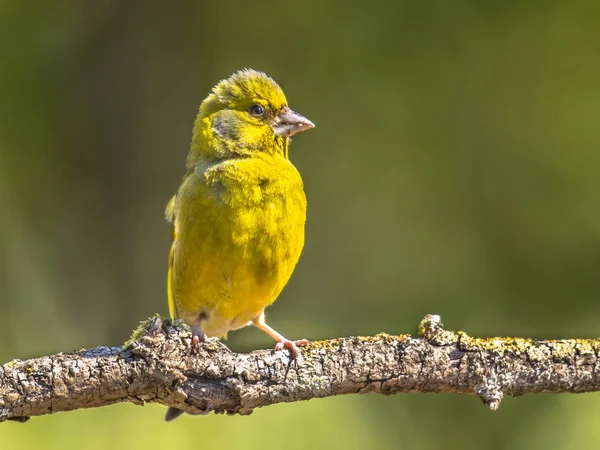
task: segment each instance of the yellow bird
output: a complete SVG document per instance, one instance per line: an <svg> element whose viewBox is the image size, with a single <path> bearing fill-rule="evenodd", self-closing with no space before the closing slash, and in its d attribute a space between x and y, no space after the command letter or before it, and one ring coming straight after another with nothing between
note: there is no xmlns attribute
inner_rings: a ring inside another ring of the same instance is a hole
<svg viewBox="0 0 600 450"><path fill-rule="evenodd" d="M221 338L229 331L253 324L277 340L276 350L286 348L296 357L298 345L307 344L308 340L290 341L265 323L264 309L274 302L288 281L298 261L303 247L306 212L306 200L301 176L287 157L291 136L314 127L313 123L288 107L287 100L278 84L264 73L247 69L238 72L217 84L201 105L194 126L191 149L187 158L187 172L176 194L167 205L166 216L174 228L168 275L168 293L170 314L174 318L181 318L191 327L195 346L207 336Z"/></svg>

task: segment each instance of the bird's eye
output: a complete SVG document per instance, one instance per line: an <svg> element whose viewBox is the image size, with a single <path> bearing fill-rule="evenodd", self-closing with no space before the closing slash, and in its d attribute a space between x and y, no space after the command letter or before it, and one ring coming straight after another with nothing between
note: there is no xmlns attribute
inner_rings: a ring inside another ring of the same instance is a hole
<svg viewBox="0 0 600 450"><path fill-rule="evenodd" d="M251 106L250 110L249 110L251 114L255 116L259 116L263 115L265 111L263 107L260 105L256 104L252 106Z"/></svg>

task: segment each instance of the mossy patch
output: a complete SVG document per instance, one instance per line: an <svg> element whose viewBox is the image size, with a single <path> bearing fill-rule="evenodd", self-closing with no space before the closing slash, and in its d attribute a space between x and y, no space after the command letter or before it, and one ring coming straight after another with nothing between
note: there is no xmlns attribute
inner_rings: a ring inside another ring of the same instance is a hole
<svg viewBox="0 0 600 450"><path fill-rule="evenodd" d="M130 348L133 343L140 340L144 335L148 333L157 326L161 326L165 332L169 327L175 325L177 329L180 324L176 320L174 324L170 318L166 318L156 313L156 315L147 319L143 321L140 321L138 326L134 330L132 334L128 340L123 344L122 350L126 350Z"/></svg>

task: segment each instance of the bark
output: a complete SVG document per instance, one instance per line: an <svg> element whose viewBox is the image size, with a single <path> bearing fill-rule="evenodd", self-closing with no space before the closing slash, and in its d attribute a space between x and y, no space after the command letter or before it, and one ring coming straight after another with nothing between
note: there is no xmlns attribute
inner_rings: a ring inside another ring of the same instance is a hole
<svg viewBox="0 0 600 450"><path fill-rule="evenodd" d="M51 355L24 361L14 360L0 367L0 422L6 420L25 421L30 417L56 412L95 407L126 401L141 405L145 402L156 402L181 409L193 414L208 413L249 414L256 408L282 402L290 402L346 394L418 392L453 393L477 395L492 410L497 409L504 395L516 396L528 393L592 392L600 390L599 339L538 340L515 338L474 338L463 333L444 330L438 316L428 316L420 323L418 336L381 334L371 337L353 337L314 342L303 348L297 361L292 361L287 351L258 350L247 354L233 353L221 342L210 340L192 351L189 328L180 323L155 317L144 322L124 347L98 347L73 353Z"/></svg>

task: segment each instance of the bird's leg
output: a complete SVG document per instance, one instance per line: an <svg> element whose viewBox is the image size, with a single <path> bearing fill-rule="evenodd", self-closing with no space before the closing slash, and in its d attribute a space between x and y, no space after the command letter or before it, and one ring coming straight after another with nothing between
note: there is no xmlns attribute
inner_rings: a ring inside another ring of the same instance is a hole
<svg viewBox="0 0 600 450"><path fill-rule="evenodd" d="M310 341L306 339L302 339L294 341L288 339L283 336L271 327L266 324L264 314L263 312L259 317L253 320L252 323L258 328L265 332L275 340L277 341L275 348L275 350L281 350L285 348L290 350L293 358L296 359L299 353L298 346L302 346L306 345L310 343Z"/></svg>
<svg viewBox="0 0 600 450"><path fill-rule="evenodd" d="M206 333L202 332L200 328L201 322L206 318L204 312L198 316L198 317L191 328L192 334L192 347L198 350L200 342L205 342L207 337Z"/></svg>

